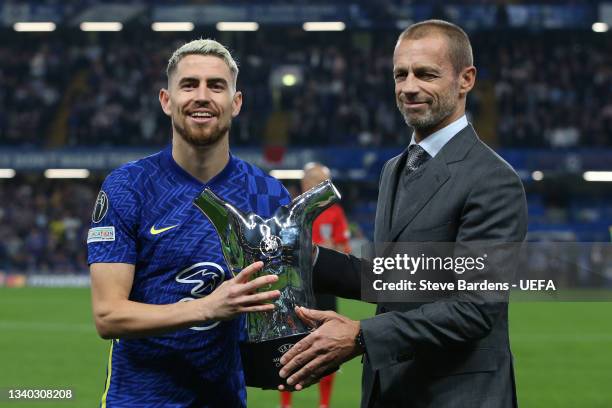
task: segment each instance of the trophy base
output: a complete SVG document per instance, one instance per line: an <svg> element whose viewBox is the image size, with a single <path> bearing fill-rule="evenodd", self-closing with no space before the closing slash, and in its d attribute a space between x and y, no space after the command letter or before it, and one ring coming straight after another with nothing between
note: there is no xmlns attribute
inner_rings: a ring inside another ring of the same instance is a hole
<svg viewBox="0 0 612 408"><path fill-rule="evenodd" d="M280 359L291 347L310 333L302 333L261 342L245 342L240 344L241 358L247 386L265 389L276 389L281 384L285 386L288 391L293 389L285 383L285 379L281 378L278 374L281 368Z"/></svg>

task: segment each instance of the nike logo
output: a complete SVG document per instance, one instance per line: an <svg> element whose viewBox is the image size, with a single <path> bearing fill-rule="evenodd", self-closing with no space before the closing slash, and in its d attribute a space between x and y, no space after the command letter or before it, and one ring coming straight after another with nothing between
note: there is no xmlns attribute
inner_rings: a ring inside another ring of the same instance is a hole
<svg viewBox="0 0 612 408"><path fill-rule="evenodd" d="M153 235L157 235L167 231L174 228L178 226L179 225L175 225L171 226L158 229L155 228L155 226L152 226L150 230L150 233Z"/></svg>

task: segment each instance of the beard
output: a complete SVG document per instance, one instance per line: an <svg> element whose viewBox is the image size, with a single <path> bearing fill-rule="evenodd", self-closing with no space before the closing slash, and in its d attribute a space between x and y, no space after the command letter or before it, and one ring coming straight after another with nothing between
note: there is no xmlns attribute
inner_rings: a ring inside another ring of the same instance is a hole
<svg viewBox="0 0 612 408"><path fill-rule="evenodd" d="M397 106L403 117L407 125L418 130L427 130L435 127L448 117L454 113L457 107L456 92L455 87L442 94L437 104L428 105L427 110L423 113L410 112L404 108L401 100L397 99Z"/></svg>
<svg viewBox="0 0 612 408"><path fill-rule="evenodd" d="M209 129L202 127L192 127L186 126L185 120L183 123L178 123L178 121L172 120L172 125L177 134L186 142L192 146L197 147L208 147L214 145L226 135L231 130L231 120L222 125L218 125L211 129Z"/></svg>

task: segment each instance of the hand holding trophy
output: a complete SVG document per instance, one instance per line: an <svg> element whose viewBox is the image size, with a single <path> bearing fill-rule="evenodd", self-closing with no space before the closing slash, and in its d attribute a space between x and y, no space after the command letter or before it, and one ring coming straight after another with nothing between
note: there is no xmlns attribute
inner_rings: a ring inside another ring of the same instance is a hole
<svg viewBox="0 0 612 408"><path fill-rule="evenodd" d="M278 376L281 356L302 338L306 336L310 330L295 313L295 306L313 307L314 301L312 286L312 223L319 214L340 199L340 195L331 181L327 180L297 197L287 206L279 207L271 218L263 219L255 214L244 214L233 206L223 201L207 188L193 203L210 219L220 237L224 257L232 273L236 274L249 265L259 261L263 261L263 268L249 276L254 280L266 275L274 275L279 278L266 287L260 287L256 292L280 290L280 296L274 303L276 307L271 311L252 311L247 316L247 341L241 344L241 352L247 385L268 389L275 389L285 381Z"/></svg>

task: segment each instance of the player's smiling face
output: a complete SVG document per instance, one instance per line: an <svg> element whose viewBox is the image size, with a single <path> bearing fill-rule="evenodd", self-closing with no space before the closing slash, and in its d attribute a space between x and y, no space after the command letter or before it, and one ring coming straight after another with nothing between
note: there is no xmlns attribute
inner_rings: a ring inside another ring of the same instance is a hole
<svg viewBox="0 0 612 408"><path fill-rule="evenodd" d="M242 102L242 94L234 89L233 79L229 66L220 58L215 56L194 54L183 57L177 65L175 72L171 76L168 90L162 89L160 93L160 100L163 110L172 119L173 131L190 144L196 146L210 146L228 135L231 125L232 118L238 115Z"/></svg>

